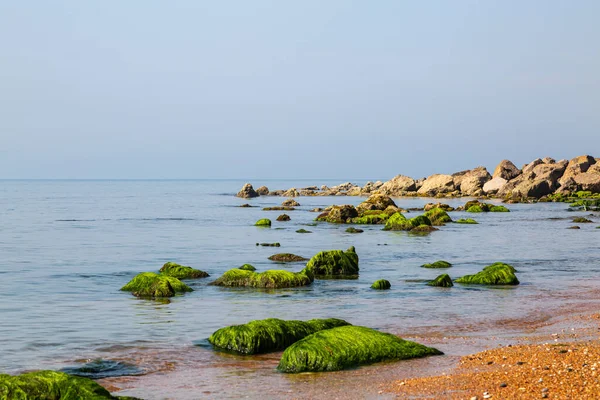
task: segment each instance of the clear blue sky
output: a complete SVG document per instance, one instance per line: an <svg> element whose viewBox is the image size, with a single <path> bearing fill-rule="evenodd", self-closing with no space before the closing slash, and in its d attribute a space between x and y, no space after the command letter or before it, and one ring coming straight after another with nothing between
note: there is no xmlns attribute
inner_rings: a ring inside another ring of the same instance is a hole
<svg viewBox="0 0 600 400"><path fill-rule="evenodd" d="M570 158L582 154L600 155L600 1L360 1L340 0L266 1L136 0L10 1L0 1L0 178L353 178L386 179L400 173L419 178L437 172L449 173L481 165L492 168L505 157L520 165L538 157Z"/></svg>

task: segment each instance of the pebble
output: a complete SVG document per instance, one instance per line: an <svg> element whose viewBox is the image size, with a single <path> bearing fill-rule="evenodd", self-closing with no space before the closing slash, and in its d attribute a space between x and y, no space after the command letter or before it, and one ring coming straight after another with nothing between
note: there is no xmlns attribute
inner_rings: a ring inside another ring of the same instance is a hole
<svg viewBox="0 0 600 400"><path fill-rule="evenodd" d="M504 382L499 385L502 389L503 388L508 386L507 383L504 383Z"/></svg>
<svg viewBox="0 0 600 400"><path fill-rule="evenodd" d="M549 391L549 389L547 388L543 388L542 391L542 393L545 393Z"/></svg>
<svg viewBox="0 0 600 400"><path fill-rule="evenodd" d="M469 399L471 400L478 400L478 397L476 396L474 396Z"/></svg>

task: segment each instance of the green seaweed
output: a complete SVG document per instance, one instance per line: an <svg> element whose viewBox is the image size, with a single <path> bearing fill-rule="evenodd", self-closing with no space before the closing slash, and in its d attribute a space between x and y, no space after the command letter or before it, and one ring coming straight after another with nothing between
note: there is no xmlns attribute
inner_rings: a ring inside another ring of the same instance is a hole
<svg viewBox="0 0 600 400"><path fill-rule="evenodd" d="M358 217L352 219L351 222L357 224L384 224L388 220L390 216L386 213L381 212L376 210L377 213L371 213L365 212L362 216Z"/></svg>
<svg viewBox="0 0 600 400"><path fill-rule="evenodd" d="M238 268L241 270L252 271L256 271L256 268L250 264L244 264Z"/></svg>
<svg viewBox="0 0 600 400"><path fill-rule="evenodd" d="M388 360L398 360L444 354L438 350L413 342L404 340L394 335L359 326L344 326L317 332L289 346L284 352L278 366L278 370L287 373L335 371Z"/></svg>
<svg viewBox="0 0 600 400"><path fill-rule="evenodd" d="M440 287L452 287L453 283L449 275L447 274L442 274L435 278L434 280L427 282L427 285L431 286Z"/></svg>
<svg viewBox="0 0 600 400"><path fill-rule="evenodd" d="M269 270L259 273L252 271L243 270L236 268L227 271L220 277L210 284L215 286L238 287L267 288L288 288L293 287L306 286L312 283L314 279L312 272L306 268L299 272L295 273L283 270Z"/></svg>
<svg viewBox="0 0 600 400"><path fill-rule="evenodd" d="M190 292L194 290L176 278L161 274L157 274L152 272L144 272L137 275L128 283L119 290L131 292L134 296L141 297L172 297L177 293Z"/></svg>
<svg viewBox="0 0 600 400"><path fill-rule="evenodd" d="M426 264L421 265L421 267L426 268L448 268L452 267L452 264L446 261L440 260L432 263Z"/></svg>
<svg viewBox="0 0 600 400"><path fill-rule="evenodd" d="M478 224L478 222L476 220L469 218L465 219L461 219L454 221L455 223L462 224Z"/></svg>
<svg viewBox="0 0 600 400"><path fill-rule="evenodd" d="M269 260L279 262L297 262L309 260L306 258L290 253L278 253L268 257Z"/></svg>
<svg viewBox="0 0 600 400"><path fill-rule="evenodd" d="M252 321L246 324L230 326L215 331L208 340L215 348L250 355L283 350L294 343L309 335L322 330L341 326L350 325L346 321L338 319L315 319L307 321L271 319Z"/></svg>
<svg viewBox="0 0 600 400"><path fill-rule="evenodd" d="M481 271L473 275L466 275L454 281L458 283L469 284L494 285L517 285L520 283L515 274L516 270L511 265L499 262L487 266Z"/></svg>
<svg viewBox="0 0 600 400"><path fill-rule="evenodd" d="M489 208L490 213L491 212L510 212L510 210L504 206L500 205L496 205Z"/></svg>
<svg viewBox="0 0 600 400"><path fill-rule="evenodd" d="M446 223L452 222L452 220L446 211L441 208L437 208L437 207L425 212L424 215L426 217L431 221L431 225L438 226L443 225Z"/></svg>
<svg viewBox="0 0 600 400"><path fill-rule="evenodd" d="M178 279L191 279L208 277L210 275L203 271L189 267L190 266L183 266L173 262L166 262L163 266L159 271L161 274L177 278Z"/></svg>
<svg viewBox="0 0 600 400"><path fill-rule="evenodd" d="M352 275L357 275L359 271L359 259L353 246L346 251L336 250L321 251L311 258L308 262L306 268L312 272L317 276Z"/></svg>
<svg viewBox="0 0 600 400"><path fill-rule="evenodd" d="M388 280L382 279L375 281L371 286L372 289L381 290L387 290L391 288L391 284Z"/></svg>
<svg viewBox="0 0 600 400"><path fill-rule="evenodd" d="M474 205L470 207L465 211L469 212L474 213L479 213L484 212L483 208L479 205Z"/></svg>
<svg viewBox="0 0 600 400"><path fill-rule="evenodd" d="M61 372L44 370L44 371L31 372L13 376L5 374L0 374L0 400L68 400L91 399L99 400L104 399L134 399L132 398L112 396L106 389L91 379L87 378L74 376Z"/></svg>
<svg viewBox="0 0 600 400"><path fill-rule="evenodd" d="M259 219L255 224L255 226L268 227L272 226L271 225L271 220L266 218L262 218L264 219Z"/></svg>

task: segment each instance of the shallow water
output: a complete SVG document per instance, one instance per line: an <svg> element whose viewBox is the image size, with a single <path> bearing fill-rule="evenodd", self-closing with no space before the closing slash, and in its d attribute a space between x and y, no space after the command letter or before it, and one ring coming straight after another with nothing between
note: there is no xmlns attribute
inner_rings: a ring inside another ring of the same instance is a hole
<svg viewBox="0 0 600 400"><path fill-rule="evenodd" d="M334 204L357 204L364 199L356 197L300 197L297 211L286 211L292 221L276 223L275 218L283 212L236 207L247 202L261 207L279 205L284 198L235 199L234 195L244 181L218 181L0 181L0 321L0 373L45 368L58 369L79 364L75 360L116 359L135 362L146 371L169 370L173 363L220 372L207 375L206 391L214 394L215 385L236 387L239 371L253 371L236 364L250 364L254 361L232 358L192 344L207 337L219 327L269 317L301 319L333 317L395 333L436 331L451 334L461 327L484 326L489 322L519 318L542 307L547 310L565 301L556 291L575 290L600 276L600 215L592 215L593 224L580 224L581 230L569 230L573 216L589 216L590 212L569 212L565 204L549 203L509 205L510 213L471 214L463 212L451 212L452 219L474 217L480 225L449 224L427 236L381 231L381 226L365 226L363 234L346 234L346 227L322 223L317 226L306 226L317 216L309 209ZM359 280L317 280L311 287L273 291L217 288L206 284L228 269L249 263L261 270L271 268L302 269L303 263L276 264L266 258L277 252L289 252L309 257L324 249L344 249L354 245L360 258ZM162 302L137 299L119 289L140 271L157 271L168 260L208 271L212 277L190 283L196 291ZM515 265L521 285L509 288L455 287L448 289L428 287L421 282L446 271L453 277L475 272L497 260ZM254 182L274 189L340 183L314 180L294 182L274 181ZM455 264L447 271L423 269L420 265L441 258ZM419 198L397 199L399 207L418 207L435 200ZM137 388L127 393L150 398L164 398L158 389ZM390 291L370 291L371 282L384 277L393 284ZM253 223L264 216L274 220L271 229L253 227ZM260 365L266 377L275 374L272 361ZM280 248L255 246L256 242L281 242ZM444 201L454 206L465 204L466 198ZM299 228L310 230L313 234L297 234Z"/></svg>

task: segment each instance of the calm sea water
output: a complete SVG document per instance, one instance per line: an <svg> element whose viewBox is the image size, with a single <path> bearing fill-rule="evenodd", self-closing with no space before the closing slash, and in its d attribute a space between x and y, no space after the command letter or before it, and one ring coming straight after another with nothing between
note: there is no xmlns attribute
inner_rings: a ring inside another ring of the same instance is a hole
<svg viewBox="0 0 600 400"><path fill-rule="evenodd" d="M247 202L261 207L281 204L281 197L263 197L249 200L233 197L244 182L235 180L207 181L0 181L0 372L12 373L30 369L66 367L79 359L92 359L130 348L161 349L177 348L202 349L191 344L206 338L219 327L270 317L293 319L333 317L391 332L436 329L463 324L477 324L490 319L517 318L534 311L539 302L552 302L555 290L574 288L600 276L600 216L590 216L594 224L581 224L581 230L568 230L573 218L590 212L568 212L565 204L508 205L512 212L472 215L462 212L451 212L452 218L475 217L480 225L449 224L425 237L381 230L381 226L365 226L363 234L345 234L346 227L323 223L307 227L317 215L307 210L334 204L357 204L365 199L356 197L300 197L301 208L290 212L290 222L275 222L280 212L236 207ZM299 271L303 264L275 264L266 258L277 252L289 252L309 257L324 249L344 249L354 245L360 258L359 280L317 280L311 287L270 291L219 288L206 285L225 271L249 262L260 270L279 268ZM139 299L118 290L139 272L158 270L167 260L209 271L211 278L190 282L195 291L165 303ZM446 271L453 277L475 272L494 261L504 261L516 266L521 285L513 288L489 288L458 286L448 289L427 287L420 280L435 278L441 271L418 268L422 264L440 259L448 260L455 266ZM255 187L265 184L273 189L340 183L314 180L301 182L283 181L254 181ZM368 289L372 282L381 277L392 281L392 290L382 292ZM432 199L396 199L399 207L420 207ZM271 229L254 228L253 223L264 216L274 220ZM256 247L256 242L281 242L281 248ZM463 205L466 198L446 201L453 206ZM297 234L299 228L310 230L313 234Z"/></svg>

